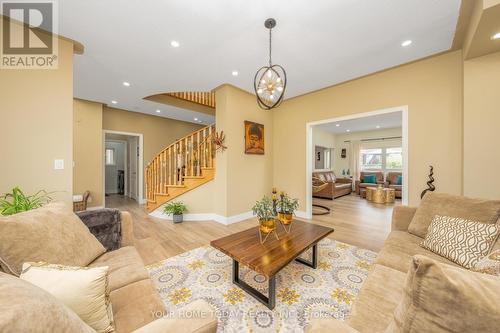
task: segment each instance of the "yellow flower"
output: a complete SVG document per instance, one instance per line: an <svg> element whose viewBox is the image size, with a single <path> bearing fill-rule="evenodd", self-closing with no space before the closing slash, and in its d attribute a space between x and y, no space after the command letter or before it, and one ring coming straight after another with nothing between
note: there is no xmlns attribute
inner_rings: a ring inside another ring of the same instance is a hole
<svg viewBox="0 0 500 333"><path fill-rule="evenodd" d="M293 303L297 302L300 297L300 295L296 293L296 291L292 289L286 288L281 290L280 290L277 296L280 298L281 302L284 303L288 303L288 305L292 305Z"/></svg>
<svg viewBox="0 0 500 333"><path fill-rule="evenodd" d="M337 248L342 249L347 249L351 246L350 245L343 243L337 242L336 245Z"/></svg>
<svg viewBox="0 0 500 333"><path fill-rule="evenodd" d="M228 303L229 303L233 305L237 303L238 301L238 303L242 302L245 296L243 291L241 289L237 288L231 288L233 289L229 289L224 295L224 298L227 304Z"/></svg>
<svg viewBox="0 0 500 333"><path fill-rule="evenodd" d="M361 260L356 263L356 266L361 269L370 270L372 268L372 264L366 261Z"/></svg>
<svg viewBox="0 0 500 333"><path fill-rule="evenodd" d="M332 267L330 263L326 262L319 262L317 266L318 269L321 269L326 271L331 270Z"/></svg>
<svg viewBox="0 0 500 333"><path fill-rule="evenodd" d="M343 302L349 305L354 299L354 295L350 294L347 290L339 289L341 288L337 288L332 292L331 297L335 299L339 302Z"/></svg>
<svg viewBox="0 0 500 333"><path fill-rule="evenodd" d="M191 297L191 290L190 290L186 288L182 288L174 291L169 294L169 299L172 304L176 305L180 303L184 302Z"/></svg>
<svg viewBox="0 0 500 333"><path fill-rule="evenodd" d="M196 260L187 265L193 270L197 270L195 269L202 268L204 266L204 262L201 260Z"/></svg>

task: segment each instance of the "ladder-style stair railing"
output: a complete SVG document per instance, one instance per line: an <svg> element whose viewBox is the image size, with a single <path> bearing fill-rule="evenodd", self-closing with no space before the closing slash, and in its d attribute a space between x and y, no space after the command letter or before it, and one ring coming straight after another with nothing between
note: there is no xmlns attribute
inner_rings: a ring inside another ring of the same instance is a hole
<svg viewBox="0 0 500 333"><path fill-rule="evenodd" d="M146 207L148 211L152 211L160 206L164 203L178 196L213 179L215 174L214 169L214 163L215 151L212 138L215 129L215 125L210 125L192 133L176 141L164 149L154 157L152 161L145 167L145 181Z"/></svg>

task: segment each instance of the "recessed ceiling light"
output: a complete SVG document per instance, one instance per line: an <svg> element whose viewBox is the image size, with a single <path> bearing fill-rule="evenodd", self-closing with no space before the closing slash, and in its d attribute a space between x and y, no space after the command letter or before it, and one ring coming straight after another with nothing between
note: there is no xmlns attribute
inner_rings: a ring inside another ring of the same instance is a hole
<svg viewBox="0 0 500 333"><path fill-rule="evenodd" d="M198 121L198 118L194 118L195 121Z"/></svg>
<svg viewBox="0 0 500 333"><path fill-rule="evenodd" d="M117 104L117 101L113 100L110 102L113 104Z"/></svg>
<svg viewBox="0 0 500 333"><path fill-rule="evenodd" d="M239 72L238 74L238 71L234 70L233 72L232 70L232 75L234 76L238 76Z"/></svg>
<svg viewBox="0 0 500 333"><path fill-rule="evenodd" d="M493 40L495 40L500 39L500 32L499 32L495 34L490 38Z"/></svg>
<svg viewBox="0 0 500 333"><path fill-rule="evenodd" d="M161 113L161 110L157 109L156 111L157 113Z"/></svg>
<svg viewBox="0 0 500 333"><path fill-rule="evenodd" d="M401 46L406 47L412 44L412 40L406 40L402 42L401 45Z"/></svg>
<svg viewBox="0 0 500 333"><path fill-rule="evenodd" d="M334 126L339 127L340 127L340 124L337 124Z"/></svg>
<svg viewBox="0 0 500 333"><path fill-rule="evenodd" d="M346 132L350 132L350 129L347 129Z"/></svg>
<svg viewBox="0 0 500 333"><path fill-rule="evenodd" d="M172 40L171 43L170 43L172 47L176 48L180 46L180 43L178 41L174 40Z"/></svg>
<svg viewBox="0 0 500 333"><path fill-rule="evenodd" d="M380 127L380 125L377 125L376 128L379 129Z"/></svg>
<svg viewBox="0 0 500 333"><path fill-rule="evenodd" d="M130 83L125 81L124 83L123 81L123 85L127 87L131 86L130 85Z"/></svg>
<svg viewBox="0 0 500 333"><path fill-rule="evenodd" d="M197 122L202 123L202 121L200 120Z"/></svg>

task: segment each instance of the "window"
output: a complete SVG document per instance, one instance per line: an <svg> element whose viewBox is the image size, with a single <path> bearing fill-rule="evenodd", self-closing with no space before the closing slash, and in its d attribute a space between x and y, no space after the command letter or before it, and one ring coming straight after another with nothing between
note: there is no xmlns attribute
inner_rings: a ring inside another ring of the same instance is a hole
<svg viewBox="0 0 500 333"><path fill-rule="evenodd" d="M115 165L115 150L112 148L106 148L105 151L105 164L108 165Z"/></svg>
<svg viewBox="0 0 500 333"><path fill-rule="evenodd" d="M402 163L402 149L403 148L400 147L396 148L387 148L386 151L386 169L393 170L401 170L403 166Z"/></svg>
<svg viewBox="0 0 500 333"><path fill-rule="evenodd" d="M373 170L375 169L377 170L382 169L382 150L384 149L362 149L361 152L361 165L362 169L369 169Z"/></svg>
<svg viewBox="0 0 500 333"><path fill-rule="evenodd" d="M362 170L377 170L381 171L396 170L400 170L403 168L402 147L390 147L386 148L382 147L383 148L378 148L360 149L360 164Z"/></svg>

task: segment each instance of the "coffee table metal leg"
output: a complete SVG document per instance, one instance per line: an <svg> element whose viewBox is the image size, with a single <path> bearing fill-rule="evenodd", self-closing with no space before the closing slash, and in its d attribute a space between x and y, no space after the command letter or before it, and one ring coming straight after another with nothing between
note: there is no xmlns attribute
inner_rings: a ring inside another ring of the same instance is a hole
<svg viewBox="0 0 500 333"><path fill-rule="evenodd" d="M317 268L317 244L314 244L312 248L312 261L306 260L299 257L298 257L295 259L296 261L312 268L315 269Z"/></svg>
<svg viewBox="0 0 500 333"><path fill-rule="evenodd" d="M268 280L268 295L267 297L263 294L243 281L239 277L239 262L233 259L232 275L232 279L233 283L239 287L252 296L271 310L275 308L275 297L276 289L275 291L276 285L275 276L269 277Z"/></svg>

